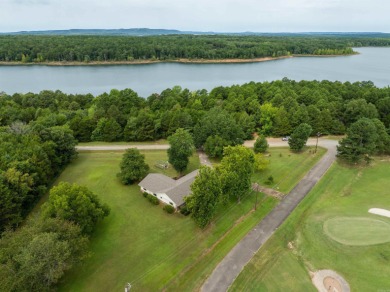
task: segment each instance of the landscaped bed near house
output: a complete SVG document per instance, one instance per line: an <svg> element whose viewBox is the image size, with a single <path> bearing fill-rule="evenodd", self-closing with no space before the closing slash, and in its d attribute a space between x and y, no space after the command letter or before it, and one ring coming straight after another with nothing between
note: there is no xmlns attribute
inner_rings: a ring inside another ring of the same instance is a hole
<svg viewBox="0 0 390 292"><path fill-rule="evenodd" d="M168 214L162 210L162 205L158 206L153 205L143 197L137 185L123 186L116 177L121 159L122 152L90 152L80 153L78 158L66 168L57 181L68 181L87 186L99 196L101 200L111 207L111 214L99 224L91 239L91 257L81 266L75 268L64 277L60 286L60 291L116 291L124 288L125 284L131 282L133 291L154 291L163 289L172 290L192 290L198 288L219 262L236 243L271 210L277 202L274 198L259 196L260 203L256 212L252 212L255 199L253 194L248 195L238 204L234 201L219 209L215 218L210 226L204 230L197 228L191 218L178 214ZM164 170L154 166L156 161L167 160L166 151L140 151L145 154L152 172L159 172L173 177L177 175L173 169ZM198 158L195 153L191 160L187 173L199 167ZM296 156L297 163L307 161L307 155ZM290 172L303 170L292 165ZM316 160L312 156L312 164Z"/></svg>
<svg viewBox="0 0 390 292"><path fill-rule="evenodd" d="M231 287L230 291L316 291L311 282L309 271L314 272L318 270L333 270L343 277L348 283L352 291L379 291L389 289L390 285L390 244L388 235L390 223L390 218L381 215L368 213L369 208L381 208L390 211L390 182L389 178L390 164L388 160L379 158L374 160L371 166L365 167L347 167L337 163L331 168L291 215L254 257L243 270Z"/></svg>

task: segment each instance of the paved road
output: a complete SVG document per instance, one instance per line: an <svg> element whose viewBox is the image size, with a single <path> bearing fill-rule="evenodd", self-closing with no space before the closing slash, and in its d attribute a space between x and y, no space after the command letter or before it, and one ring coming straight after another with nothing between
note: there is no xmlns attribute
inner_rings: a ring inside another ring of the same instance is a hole
<svg viewBox="0 0 390 292"><path fill-rule="evenodd" d="M109 145L89 146L76 146L76 149L80 151L118 151L125 150L131 148L136 148L142 150L165 150L169 148L169 144L131 144L125 145L127 144L115 145L114 143ZM277 138L271 138L267 140L271 148L272 147L283 147L289 146L287 142ZM320 139L319 145L326 147L330 144L335 144L336 142L332 140ZM253 147L255 140L249 140L245 141L244 145L248 147ZM312 146L316 144L316 139L309 139L307 144Z"/></svg>
<svg viewBox="0 0 390 292"><path fill-rule="evenodd" d="M324 156L309 172L298 184L266 217L237 244L219 264L204 284L202 288L203 292L216 291L226 291L240 273L245 266L264 243L271 237L275 230L279 227L305 196L321 178L335 160L337 141L325 140L321 139L319 145L327 148L328 150ZM308 143L315 146L315 138Z"/></svg>

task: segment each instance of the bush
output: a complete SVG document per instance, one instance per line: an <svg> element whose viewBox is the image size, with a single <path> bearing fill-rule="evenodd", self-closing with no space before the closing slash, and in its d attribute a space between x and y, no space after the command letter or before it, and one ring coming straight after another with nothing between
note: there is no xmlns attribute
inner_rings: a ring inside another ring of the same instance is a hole
<svg viewBox="0 0 390 292"><path fill-rule="evenodd" d="M173 206L169 205L165 205L163 208L164 212L165 211L169 214L170 214L174 213L175 209Z"/></svg>
<svg viewBox="0 0 390 292"><path fill-rule="evenodd" d="M147 192L143 192L143 196L146 198L147 198L149 194Z"/></svg>
<svg viewBox="0 0 390 292"><path fill-rule="evenodd" d="M186 216L190 214L190 211L186 205L182 206L180 209L180 213Z"/></svg>
<svg viewBox="0 0 390 292"><path fill-rule="evenodd" d="M147 198L151 203L155 205L159 205L159 199L153 195L149 194L148 193Z"/></svg>
<svg viewBox="0 0 390 292"><path fill-rule="evenodd" d="M268 177L267 181L265 181L265 184L270 185L274 183L274 179L272 175Z"/></svg>

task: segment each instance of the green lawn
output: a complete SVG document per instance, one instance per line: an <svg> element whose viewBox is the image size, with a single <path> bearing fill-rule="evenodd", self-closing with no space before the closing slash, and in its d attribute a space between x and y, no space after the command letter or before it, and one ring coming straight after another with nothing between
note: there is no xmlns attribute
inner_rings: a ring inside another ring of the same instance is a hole
<svg viewBox="0 0 390 292"><path fill-rule="evenodd" d="M264 186L267 186L265 182L270 175L274 178L274 183L267 187L273 188L283 193L287 194L302 178L309 170L322 156L327 151L320 147L315 155L312 148L305 148L305 150L300 153L294 153L289 150L289 148L283 147L273 147L268 149L268 152L264 155L270 155L267 157L270 161L270 165L267 170L255 173L252 180Z"/></svg>
<svg viewBox="0 0 390 292"><path fill-rule="evenodd" d="M260 207L253 213L255 197L253 193L248 195L238 204L234 201L219 209L215 219L209 227L204 230L197 228L190 217L185 217L179 214L169 215L164 212L161 206L153 206L141 195L138 186L123 186L116 177L122 152L82 152L76 160L66 168L56 182L67 181L87 186L111 207L111 214L99 224L91 240L91 257L81 266L75 268L64 277L59 287L60 291L116 291L122 289L127 282L132 283L132 291L153 291L165 289L171 291L197 290L219 262L235 244L269 212L278 203L276 199L259 195ZM166 151L140 151L146 155L146 160L151 167L151 172L160 172L173 177L177 175L174 169L162 170L153 166L158 160L167 160ZM190 160L189 172L199 167L199 160L196 153ZM290 172L300 172L304 168L298 168L293 164L285 164ZM308 159L306 154L302 154L298 160L303 163ZM297 177L304 175L300 173Z"/></svg>
<svg viewBox="0 0 390 292"><path fill-rule="evenodd" d="M168 146L168 141L165 139L162 139L154 141L134 142L121 142L123 141L115 142L104 142L100 141L88 142L82 142L78 143L78 146L105 146L110 145L132 145L130 146L137 145L163 145L167 144Z"/></svg>
<svg viewBox="0 0 390 292"><path fill-rule="evenodd" d="M342 226L346 232L342 235L347 237L354 233L352 238L356 244L357 233L353 232L362 227L350 221L357 218L364 218L368 220L381 221L378 226L372 224L366 225L365 235L369 235L373 230L384 231L383 226L390 224L390 218L369 214L368 210L375 207L379 208L390 209L390 182L389 178L390 166L388 159L376 159L371 167L361 168L348 167L335 163L327 173L274 235L256 255L239 276L231 287L231 291L248 291L256 289L260 291L315 291L310 280L309 271L324 269L332 269L342 275L350 285L352 291L384 291L390 289L390 242L379 244L360 246L337 242L324 233L324 224L333 218L345 217L350 219L342 224L350 224L350 230L346 226ZM385 233L381 236L376 234L376 239L380 238L386 241L389 235ZM342 236L338 229L336 234Z"/></svg>

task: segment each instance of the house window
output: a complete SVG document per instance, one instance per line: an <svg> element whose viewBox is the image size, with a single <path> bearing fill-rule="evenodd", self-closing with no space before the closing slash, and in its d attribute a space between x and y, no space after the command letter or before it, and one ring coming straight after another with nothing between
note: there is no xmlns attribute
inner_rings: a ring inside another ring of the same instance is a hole
<svg viewBox="0 0 390 292"><path fill-rule="evenodd" d="M153 195L156 197L158 196L154 193Z"/></svg>
<svg viewBox="0 0 390 292"><path fill-rule="evenodd" d="M173 203L171 202L168 203L171 205L173 205Z"/></svg>

